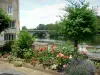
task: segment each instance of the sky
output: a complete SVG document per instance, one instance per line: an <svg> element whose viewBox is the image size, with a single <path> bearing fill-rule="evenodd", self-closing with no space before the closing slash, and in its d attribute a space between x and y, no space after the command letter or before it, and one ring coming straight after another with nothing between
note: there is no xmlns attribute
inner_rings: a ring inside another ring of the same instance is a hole
<svg viewBox="0 0 100 75"><path fill-rule="evenodd" d="M55 22L60 20L59 16L58 18L59 14L61 17L64 13L65 12L61 9L63 8L68 4L66 0L19 0L20 2L20 9L19 7L20 11L20 27L21 29L24 25L25 26L29 29L35 28L40 24L44 24L55 23ZM99 15L100 15L100 4L99 0L85 0L90 3L90 6L92 6L96 8L98 6L97 10Z"/></svg>

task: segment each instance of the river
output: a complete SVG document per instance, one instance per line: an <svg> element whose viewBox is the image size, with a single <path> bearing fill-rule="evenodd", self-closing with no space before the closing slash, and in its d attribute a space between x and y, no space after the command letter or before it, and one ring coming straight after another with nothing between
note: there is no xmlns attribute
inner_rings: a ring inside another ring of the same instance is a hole
<svg viewBox="0 0 100 75"><path fill-rule="evenodd" d="M63 44L67 42L67 41L58 40L48 39L35 39L35 42L46 43L50 44L48 45L55 44Z"/></svg>
<svg viewBox="0 0 100 75"><path fill-rule="evenodd" d="M49 39L35 39L35 42L46 43L48 43L48 45L55 44L64 44L68 41L59 40ZM100 45L91 45L94 46L98 49L100 49ZM73 44L73 42L70 43Z"/></svg>

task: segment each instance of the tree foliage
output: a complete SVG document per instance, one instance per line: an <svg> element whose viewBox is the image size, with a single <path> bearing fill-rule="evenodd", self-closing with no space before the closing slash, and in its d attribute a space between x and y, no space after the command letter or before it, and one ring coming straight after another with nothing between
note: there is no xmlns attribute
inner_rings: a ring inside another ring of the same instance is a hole
<svg viewBox="0 0 100 75"><path fill-rule="evenodd" d="M48 24L45 24L47 25L41 24L40 24L34 29L37 30L49 30L49 33L51 38L57 37L58 33L54 30L57 30L57 24L53 24L52 23ZM34 34L32 35L37 35L38 38L44 38L45 32L37 32Z"/></svg>
<svg viewBox="0 0 100 75"><path fill-rule="evenodd" d="M27 30L23 30L19 32L21 33L18 34L18 39L15 40L13 45L12 46L12 52L11 52L13 56L20 57L21 58L27 58L31 56L32 55L31 52L33 51L30 50L31 46L34 41L34 38L29 34ZM28 57L26 57L26 56L27 56Z"/></svg>
<svg viewBox="0 0 100 75"><path fill-rule="evenodd" d="M97 16L97 21L98 25L97 29L98 27L98 32L100 35L100 16Z"/></svg>
<svg viewBox="0 0 100 75"><path fill-rule="evenodd" d="M24 26L23 25L22 30L27 30L27 28L28 27Z"/></svg>
<svg viewBox="0 0 100 75"><path fill-rule="evenodd" d="M76 40L74 41L78 43L78 41L83 41L90 40L97 32L97 25L98 25L96 21L96 17L97 19L96 14L97 13L93 12L95 11L89 8L89 3L86 3L85 0L79 0L79 2L74 2L70 0L66 0L71 4L67 7L67 6L63 9L66 11L66 15L65 13L64 16L61 20L62 24L64 24L63 31L62 31L65 35L71 39Z"/></svg>
<svg viewBox="0 0 100 75"><path fill-rule="evenodd" d="M11 20L9 16L8 17L7 13L5 13L0 7L0 32L1 32L5 29L9 27Z"/></svg>
<svg viewBox="0 0 100 75"><path fill-rule="evenodd" d="M36 30L46 30L47 29L45 25L43 24L39 24L36 28Z"/></svg>

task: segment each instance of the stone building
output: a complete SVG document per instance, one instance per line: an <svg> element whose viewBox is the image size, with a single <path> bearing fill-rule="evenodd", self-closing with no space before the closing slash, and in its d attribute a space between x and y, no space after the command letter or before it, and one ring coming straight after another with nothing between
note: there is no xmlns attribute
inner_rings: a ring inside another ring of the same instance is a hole
<svg viewBox="0 0 100 75"><path fill-rule="evenodd" d="M9 28L2 32L1 31L0 38L0 44L3 45L5 41L9 40L13 40L16 39L17 33L18 33L20 28L19 19L19 0L0 0L0 8L4 10L11 18L12 20L10 24Z"/></svg>

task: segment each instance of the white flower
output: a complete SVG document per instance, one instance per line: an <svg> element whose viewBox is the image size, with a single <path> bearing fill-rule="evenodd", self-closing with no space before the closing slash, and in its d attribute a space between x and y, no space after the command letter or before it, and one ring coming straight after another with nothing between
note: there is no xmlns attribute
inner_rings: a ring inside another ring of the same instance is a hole
<svg viewBox="0 0 100 75"><path fill-rule="evenodd" d="M72 55L70 55L69 58L70 60L72 57Z"/></svg>
<svg viewBox="0 0 100 75"><path fill-rule="evenodd" d="M54 63L51 67L51 69L56 69L57 67L56 63L55 65Z"/></svg>
<svg viewBox="0 0 100 75"><path fill-rule="evenodd" d="M65 47L61 48L63 49L67 48Z"/></svg>

